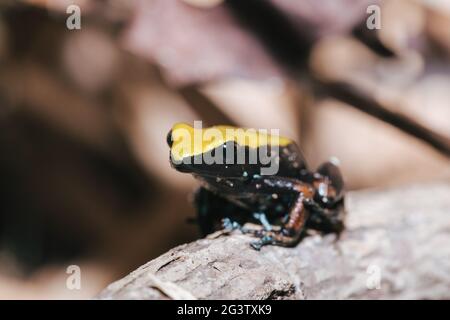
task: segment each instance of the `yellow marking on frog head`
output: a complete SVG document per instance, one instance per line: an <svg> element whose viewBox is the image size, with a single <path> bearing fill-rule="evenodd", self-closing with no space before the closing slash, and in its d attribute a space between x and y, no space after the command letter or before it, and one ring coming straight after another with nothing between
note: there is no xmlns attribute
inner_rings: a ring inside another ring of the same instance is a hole
<svg viewBox="0 0 450 320"><path fill-rule="evenodd" d="M172 127L171 134L172 145L171 146L171 155L174 160L180 161L184 158L202 154L212 150L220 146L229 141L233 141L242 146L246 146L250 148L256 148L267 145L274 146L286 146L293 142L292 140L287 138L276 135L271 135L261 130L251 129L246 129L222 125L214 126L207 128L196 128L184 123L177 123Z"/></svg>

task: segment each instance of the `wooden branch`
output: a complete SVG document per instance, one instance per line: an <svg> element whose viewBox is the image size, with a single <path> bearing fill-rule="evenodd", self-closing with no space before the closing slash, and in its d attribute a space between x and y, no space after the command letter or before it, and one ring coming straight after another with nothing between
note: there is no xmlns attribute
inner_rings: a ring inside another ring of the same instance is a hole
<svg viewBox="0 0 450 320"><path fill-rule="evenodd" d="M110 285L99 295L99 299L321 299L364 299L368 298L391 299L450 299L450 182L443 182L384 190L369 190L349 193L347 197L347 229L337 241L333 235L324 236L316 235L307 237L296 248L284 248L272 246L263 247L260 252L251 249L249 243L252 239L237 232L231 235L216 234L208 239L203 239L177 247L144 265L124 278Z"/></svg>
<svg viewBox="0 0 450 320"><path fill-rule="evenodd" d="M341 82L322 82L316 79L313 83L315 89L337 100L345 103L363 112L389 124L398 129L410 135L427 143L445 156L450 157L450 139L447 137L426 127L405 114L401 114L393 111L379 103L376 99L366 92L349 83Z"/></svg>

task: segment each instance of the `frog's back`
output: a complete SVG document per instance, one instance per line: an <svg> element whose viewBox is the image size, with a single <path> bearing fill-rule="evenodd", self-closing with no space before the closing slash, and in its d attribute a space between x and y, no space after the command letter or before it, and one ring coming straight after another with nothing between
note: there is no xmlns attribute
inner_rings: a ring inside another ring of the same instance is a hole
<svg viewBox="0 0 450 320"><path fill-rule="evenodd" d="M309 180L311 174L309 171L308 166L304 157L300 149L295 142L293 142L285 146L280 147L279 152L279 162L277 176L282 177L298 179L302 180Z"/></svg>

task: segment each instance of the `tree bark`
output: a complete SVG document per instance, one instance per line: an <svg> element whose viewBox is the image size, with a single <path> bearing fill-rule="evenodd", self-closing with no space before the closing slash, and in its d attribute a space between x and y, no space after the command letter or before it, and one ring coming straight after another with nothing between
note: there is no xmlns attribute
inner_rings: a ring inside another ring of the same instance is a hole
<svg viewBox="0 0 450 320"><path fill-rule="evenodd" d="M197 241L179 246L142 266L124 278L109 285L97 298L102 299L404 299L450 299L450 182L437 183L395 188L384 190L372 190L348 192L346 202L347 212L346 229L338 240L332 235L310 235L294 248L267 246L258 252L248 245L253 239L238 232L228 235L218 233Z"/></svg>

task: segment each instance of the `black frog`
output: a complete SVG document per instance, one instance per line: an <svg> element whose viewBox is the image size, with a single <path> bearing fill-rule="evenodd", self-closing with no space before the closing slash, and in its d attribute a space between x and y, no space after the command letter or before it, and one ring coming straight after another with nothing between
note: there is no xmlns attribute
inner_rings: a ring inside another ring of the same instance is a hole
<svg viewBox="0 0 450 320"><path fill-rule="evenodd" d="M225 126L217 126L201 129L195 129L188 124L180 123L173 126L167 137L167 141L170 147L170 163L176 170L191 174L202 183L196 194L195 199L201 231L205 235L221 228L238 229L259 238L250 245L258 250L264 245L295 246L309 228L325 233L340 233L344 227L344 184L337 159L333 159L319 166L316 171L311 171L296 143L290 139L258 131ZM261 224L260 229L242 227L245 222L255 222Z"/></svg>

